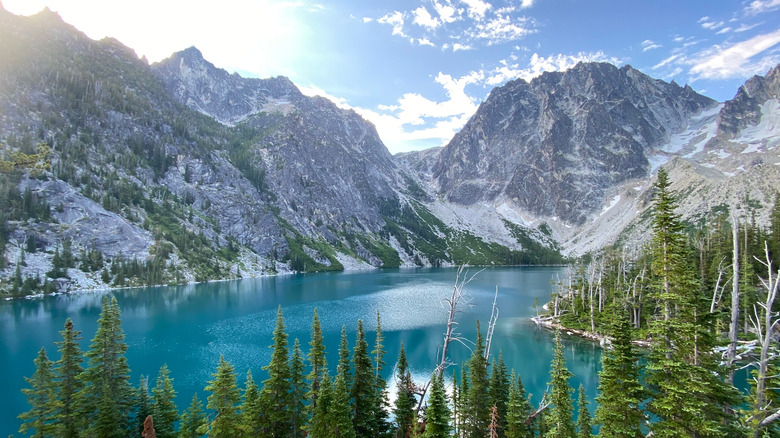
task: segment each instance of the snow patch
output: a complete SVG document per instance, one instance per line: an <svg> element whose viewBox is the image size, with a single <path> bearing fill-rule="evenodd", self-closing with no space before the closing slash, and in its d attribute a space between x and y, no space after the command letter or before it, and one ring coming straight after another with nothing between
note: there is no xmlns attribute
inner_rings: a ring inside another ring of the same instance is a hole
<svg viewBox="0 0 780 438"><path fill-rule="evenodd" d="M650 174L654 173L658 169L669 161L670 157L663 155L651 155L647 157L649 162L651 166Z"/></svg>
<svg viewBox="0 0 780 438"><path fill-rule="evenodd" d="M743 143L761 143L767 139L772 137L776 137L780 136L780 101L777 99L771 99L761 105L761 111L762 115L758 124L743 129L739 138L735 139L736 142Z"/></svg>
<svg viewBox="0 0 780 438"><path fill-rule="evenodd" d="M679 133L672 135L668 143L660 148L660 151L672 154L679 154L683 152L687 152L686 158L689 158L697 153L703 151L705 145L710 139L714 138L717 132L717 115L723 107L722 103L691 118L686 129Z"/></svg>
<svg viewBox="0 0 780 438"><path fill-rule="evenodd" d="M604 206L604 207L600 213L593 221L595 222L598 218L602 216L608 211L611 209L620 201L621 197L620 195L616 195L610 202L608 205Z"/></svg>

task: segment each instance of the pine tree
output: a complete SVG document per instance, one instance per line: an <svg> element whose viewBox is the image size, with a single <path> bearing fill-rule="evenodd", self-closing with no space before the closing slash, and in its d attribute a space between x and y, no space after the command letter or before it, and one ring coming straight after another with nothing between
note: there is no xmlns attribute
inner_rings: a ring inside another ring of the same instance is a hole
<svg viewBox="0 0 780 438"><path fill-rule="evenodd" d="M79 344L81 332L74 329L72 321L69 317L65 322L64 330L60 331L63 340L55 343L58 347L60 358L55 364L54 371L60 404L60 408L56 415L56 420L61 426L60 432L63 438L77 438L79 430L78 426L79 420L77 413L78 402L77 397L83 386L82 382L78 377L83 371L82 363L83 361L82 354Z"/></svg>
<svg viewBox="0 0 780 438"><path fill-rule="evenodd" d="M578 431L577 438L588 438L592 437L592 433L591 418L588 409L588 404L584 388L581 384L578 390L578 422L577 420Z"/></svg>
<svg viewBox="0 0 780 438"><path fill-rule="evenodd" d="M469 389L468 372L465 362L461 367L461 384L459 392L459 407L458 409L460 413L459 418L459 423L457 427L460 431L461 435L465 435L469 401Z"/></svg>
<svg viewBox="0 0 780 438"><path fill-rule="evenodd" d="M498 360L493 362L489 391L491 400L491 406L496 406L497 418L497 426L496 430L498 437L503 438L507 427L507 407L511 383L510 383L507 369L503 359L503 353L499 352Z"/></svg>
<svg viewBox="0 0 780 438"><path fill-rule="evenodd" d="M196 394L193 397L190 407L182 414L180 431L178 437L181 438L198 438L203 435L208 424L205 414L203 411L203 406Z"/></svg>
<svg viewBox="0 0 780 438"><path fill-rule="evenodd" d="M509 395L509 400L507 406L507 421L506 438L526 438L532 436L532 431L530 426L525 423L532 411L531 405L527 398L521 378L515 375L514 370L511 375L511 380L513 383L510 388Z"/></svg>
<svg viewBox="0 0 780 438"><path fill-rule="evenodd" d="M153 415L155 423L155 429L157 437L162 438L173 438L176 436L174 426L175 422L180 418L174 400L176 396L172 380L169 375L168 367L164 364L161 368L157 378L155 387L152 391L154 398Z"/></svg>
<svg viewBox="0 0 780 438"><path fill-rule="evenodd" d="M311 420L308 426L309 436L313 438L325 438L330 436L331 416L331 409L334 395L332 382L327 373L327 368L320 375L320 386L317 406L313 410Z"/></svg>
<svg viewBox="0 0 780 438"><path fill-rule="evenodd" d="M560 332L556 332L554 356L551 368L550 375L551 380L549 384L551 388L551 405L546 418L550 428L546 436L552 438L574 438L576 434L574 424L572 417L573 409L571 394L572 390L569 384L569 380L573 375L566 367L562 343L560 336Z"/></svg>
<svg viewBox="0 0 780 438"><path fill-rule="evenodd" d="M333 399L330 408L328 418L330 426L330 437L347 438L355 438L356 436L352 419L352 409L350 405L350 397L347 385L344 379L346 373L339 369L336 376L334 384Z"/></svg>
<svg viewBox="0 0 780 438"><path fill-rule="evenodd" d="M138 429L141 433L143 431L145 419L149 416L153 414L153 402L148 390L148 379L145 375L141 375L137 392L138 399L137 404L138 410L137 415Z"/></svg>
<svg viewBox="0 0 780 438"><path fill-rule="evenodd" d="M262 368L268 372L268 377L265 381L260 395L260 400L263 407L265 428L263 436L272 437L289 437L292 432L292 424L290 420L291 390L292 390L290 381L291 373L288 358L288 342L281 307L279 305L275 327L273 334L273 348L270 364Z"/></svg>
<svg viewBox="0 0 780 438"><path fill-rule="evenodd" d="M725 406L739 404L736 391L721 378L717 364L712 354L714 341L702 303L699 286L688 259L682 222L675 212L676 204L665 169L660 169L655 187L653 234L653 259L651 271L655 279L655 297L659 301L662 314L649 326L653 343L646 368L647 380L653 394L648 408L659 420L651 424L651 429L657 437L676 437L680 436L715 437L732 435L735 421L732 415L726 413Z"/></svg>
<svg viewBox="0 0 780 438"><path fill-rule="evenodd" d="M28 404L32 406L30 410L18 416L22 423L18 433L25 434L29 431L34 431L33 437L43 437L59 435L60 429L55 417L59 408L54 377L52 369L53 363L47 357L45 348L41 348L37 357L34 361L36 371L31 378L24 378L31 387L27 389L22 389L22 393L26 396Z"/></svg>
<svg viewBox="0 0 780 438"><path fill-rule="evenodd" d="M125 356L127 346L124 341L124 334L121 328L121 318L118 304L115 298L104 297L102 310L98 322L98 328L85 355L88 366L79 377L84 386L78 396L80 412L86 424L86 434L103 438L114 437L122 437L137 433L136 424L131 414L136 402L134 389L129 382L130 369Z"/></svg>
<svg viewBox="0 0 780 438"><path fill-rule="evenodd" d="M381 326L381 321L379 312L377 309L376 320L376 324L375 346L371 353L374 360L375 395L378 399L373 405L375 409L372 427L375 433L376 438L390 436L390 424L388 419L389 405L387 389L387 384L381 373L385 364L384 360L384 356L386 352L383 345L384 337Z"/></svg>
<svg viewBox="0 0 780 438"><path fill-rule="evenodd" d="M244 430L248 436L258 436L263 433L262 416L263 414L260 402L260 392L252 376L251 370L247 370L247 374L242 406L241 411L241 420Z"/></svg>
<svg viewBox="0 0 780 438"><path fill-rule="evenodd" d="M351 365L350 361L346 327L342 326L339 354L339 360L337 368L337 373L341 373L345 384L350 393L352 385Z"/></svg>
<svg viewBox="0 0 780 438"><path fill-rule="evenodd" d="M291 374L290 381L291 385L290 402L290 412L292 428L292 437L299 437L303 435L307 422L305 401L308 388L304 378L304 368L303 355L297 337L294 342L292 354L289 367Z"/></svg>
<svg viewBox="0 0 780 438"><path fill-rule="evenodd" d="M309 343L310 348L307 357L311 371L307 377L309 385L308 400L309 398L309 415L312 416L316 408L318 395L322 380L322 376L326 373L327 367L325 348L321 326L318 315L317 309L315 308L312 322L311 339Z"/></svg>
<svg viewBox="0 0 780 438"><path fill-rule="evenodd" d="M432 383L430 395L426 412L427 419L423 438L445 438L450 436L451 426L451 414L446 395L442 376L438 373L434 372L432 379Z"/></svg>
<svg viewBox="0 0 780 438"><path fill-rule="evenodd" d="M645 397L645 391L639 380L638 356L631 343L633 329L625 313L620 313L615 323L609 330L612 340L611 348L602 353L602 370L599 374L599 393L596 398L597 405L595 419L600 426L599 435L608 438L637 438L645 436L641 430L641 425L644 420L644 414L640 406Z"/></svg>
<svg viewBox="0 0 780 438"><path fill-rule="evenodd" d="M487 362L484 351L484 340L481 333L479 322L477 322L477 335L475 347L467 364L469 372L469 385L466 400L466 405L464 411L466 424L464 426L464 430L466 438L481 438L487 435L490 420L491 398L489 392L489 383L487 366Z"/></svg>
<svg viewBox="0 0 780 438"><path fill-rule="evenodd" d="M376 393L376 380L371 360L368 351L368 345L366 341L362 321L358 320L355 345L352 360L354 369L353 382L350 395L353 413L353 421L356 437L361 438L369 438L374 436L373 425L379 399Z"/></svg>
<svg viewBox="0 0 780 438"><path fill-rule="evenodd" d="M405 353L403 342L401 342L400 350L396 370L396 380L397 384L395 405L393 411L397 426L396 437L403 438L409 437L412 429L414 416L413 410L416 403L411 375Z"/></svg>
<svg viewBox="0 0 780 438"><path fill-rule="evenodd" d="M233 366L221 356L216 372L212 375L213 379L208 384L204 390L211 392L208 398L207 408L214 410L216 414L209 427L208 436L215 438L233 438L241 436L241 419L238 410L238 405L240 401L239 391L236 384L236 374Z"/></svg>
<svg viewBox="0 0 780 438"><path fill-rule="evenodd" d="M460 390L458 380L457 371L453 368L452 383L452 404L453 408L452 412L453 424L453 434L456 436L460 436L459 421L460 411L459 413L460 395Z"/></svg>

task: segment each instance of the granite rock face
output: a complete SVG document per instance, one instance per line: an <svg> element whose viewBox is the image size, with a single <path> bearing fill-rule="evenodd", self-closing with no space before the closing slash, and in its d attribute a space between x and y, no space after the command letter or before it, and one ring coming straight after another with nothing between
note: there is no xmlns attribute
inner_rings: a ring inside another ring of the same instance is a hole
<svg viewBox="0 0 780 438"><path fill-rule="evenodd" d="M539 216L558 217L572 224L582 224L587 214L601 207L608 189L626 180L647 175L650 169L646 154L650 149L661 144L684 126L690 116L714 105L714 101L698 94L688 87L653 79L628 66L620 68L604 63L581 63L566 72L545 73L529 82L518 79L494 90L465 126L442 151L432 170L441 190L450 201L467 205L507 197L520 208Z"/></svg>

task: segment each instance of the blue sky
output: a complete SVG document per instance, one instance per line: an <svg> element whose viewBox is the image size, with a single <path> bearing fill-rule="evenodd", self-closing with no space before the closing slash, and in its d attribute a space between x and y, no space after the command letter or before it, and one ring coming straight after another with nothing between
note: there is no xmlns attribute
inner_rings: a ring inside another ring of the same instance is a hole
<svg viewBox="0 0 780 438"><path fill-rule="evenodd" d="M730 99L745 80L780 63L780 0L721 1L717 0L609 0L397 0L393 1L337 0L222 0L218 1L180 0L3 0L6 10L27 16L47 6L94 39L113 36L153 62L194 44L215 65L250 77L288 76L306 93L324 95L343 107L353 109L375 124L383 140L392 153L443 145L460 129L494 87L516 78L529 80L545 71L565 70L580 61L605 61L620 65L629 64L650 76L691 86L698 91L719 101Z"/></svg>

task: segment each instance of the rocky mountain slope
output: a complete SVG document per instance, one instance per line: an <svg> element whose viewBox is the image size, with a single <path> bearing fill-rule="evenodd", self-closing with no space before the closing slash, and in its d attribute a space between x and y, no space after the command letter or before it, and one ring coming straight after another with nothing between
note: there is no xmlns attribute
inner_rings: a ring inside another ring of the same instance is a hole
<svg viewBox="0 0 780 438"><path fill-rule="evenodd" d="M539 260L539 248L557 259L548 239L513 238L499 244L443 223L422 204L429 198L409 171L396 163L380 140L374 127L353 112L342 110L324 98L304 96L287 78L247 79L215 68L193 47L151 66L113 39L93 41L48 10L31 17L17 17L0 9L0 142L3 158L17 152L32 154L40 143L51 149L49 170L39 175L23 171L0 174L2 203L8 206L0 215L1 289L13 294L58 290L230 278L289 271L473 263L506 263Z"/></svg>
<svg viewBox="0 0 780 438"><path fill-rule="evenodd" d="M654 171L663 164L670 170L674 189L679 192L682 218L696 223L715 213L737 208L738 214L764 221L780 187L778 176L780 121L778 102L780 68L771 69L765 77L757 76L747 81L733 99L721 105L678 84L652 79L628 66L619 69L609 64L581 64L563 73L545 73L529 83L518 79L494 90L459 134L435 156L428 152L402 157L408 168L414 170L431 191L443 194L448 201L429 205L433 212L449 211L452 219L472 228L478 235L491 233L484 224L507 220L532 228L548 228L567 254L576 255L594 251L613 243L635 246L646 239Z"/></svg>

